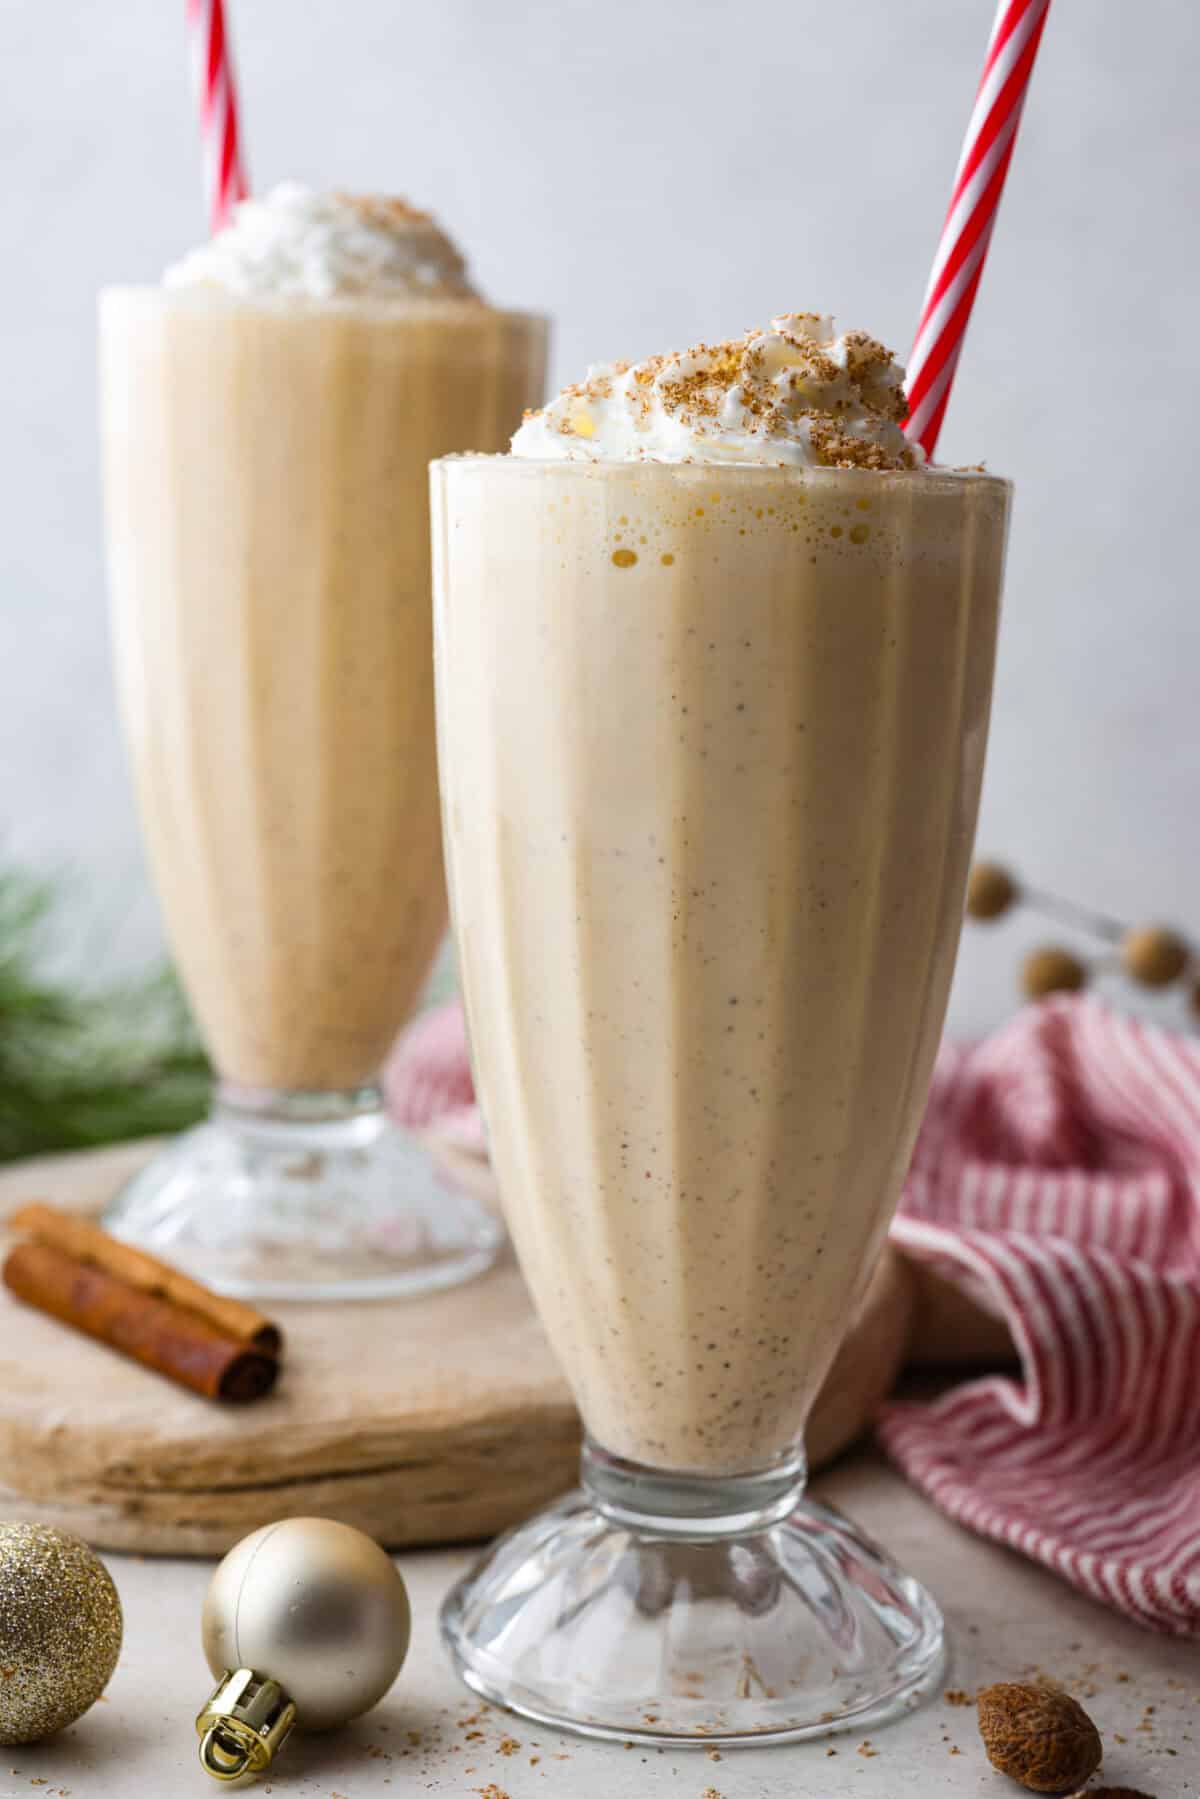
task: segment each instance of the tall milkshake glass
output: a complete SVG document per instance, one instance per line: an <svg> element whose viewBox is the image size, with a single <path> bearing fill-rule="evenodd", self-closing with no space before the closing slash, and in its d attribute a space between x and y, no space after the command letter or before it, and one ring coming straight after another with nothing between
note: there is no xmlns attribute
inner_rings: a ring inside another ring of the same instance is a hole
<svg viewBox="0 0 1200 1799"><path fill-rule="evenodd" d="M784 1740L889 1715L939 1669L943 1631L935 1603L846 1520L804 1497L804 1421L878 1255L920 1121L955 957L984 756L1008 504L1005 482L906 466L902 439L829 372L838 345L809 344L820 323L788 322L758 342L777 434L762 445L750 374L730 372L730 345L595 376L523 431L524 457L448 459L434 469L435 617L442 786L451 905L476 1070L510 1227L533 1297L578 1400L586 1428L582 1490L507 1536L449 1598L442 1622L452 1656L472 1688L522 1713L597 1734L663 1742ZM721 463L673 394L697 367L710 387ZM701 446L692 458L655 459L669 437L663 414ZM827 381L838 440L811 398ZM721 421L745 402L746 425L733 435ZM849 466L813 465L837 448Z"/></svg>
<svg viewBox="0 0 1200 1799"><path fill-rule="evenodd" d="M347 1298L417 1292L463 1279L489 1265L501 1238L497 1222L384 1117L377 1073L418 997L445 926L433 707L427 461L450 450L497 448L542 387L546 330L539 318L494 310L471 296L456 256L429 220L393 203L318 197L290 187L248 210L177 287L108 290L101 298L101 406L111 589L119 692L146 841L171 944L219 1077L211 1120L169 1146L118 1199L109 1220L122 1235L171 1256L227 1292Z"/></svg>

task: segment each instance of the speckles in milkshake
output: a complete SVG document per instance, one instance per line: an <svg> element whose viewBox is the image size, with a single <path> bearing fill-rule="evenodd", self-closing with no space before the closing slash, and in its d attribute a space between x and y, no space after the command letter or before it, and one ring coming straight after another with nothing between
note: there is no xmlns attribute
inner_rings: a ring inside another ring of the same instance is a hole
<svg viewBox="0 0 1200 1799"><path fill-rule="evenodd" d="M620 569L627 569L635 566L638 560L637 552L623 547L613 551L611 559L613 564Z"/></svg>
<svg viewBox="0 0 1200 1799"><path fill-rule="evenodd" d="M538 558L539 499L559 478L496 480L494 499L472 508L475 542L452 537L446 654L463 704L450 707L443 778L467 821L448 841L474 937L472 1033L510 1225L545 1322L595 1438L613 1452L664 1467L714 1473L759 1466L794 1442L875 1249L907 1149L910 1087L894 1079L931 1054L948 963L931 968L931 935L950 863L966 864L965 818L944 800L963 776L959 708L983 711L980 653L990 601L966 575L924 480L891 503L892 477L755 477L724 469L716 506L711 471L644 468L589 469L568 485L577 497L566 576ZM632 583L612 563L616 529L650 539ZM852 543L864 486L879 480L869 544ZM511 555L501 608L488 569ZM508 834L499 838L484 793L500 803ZM596 648L618 680L599 691ZM983 631L963 637L973 606Z"/></svg>

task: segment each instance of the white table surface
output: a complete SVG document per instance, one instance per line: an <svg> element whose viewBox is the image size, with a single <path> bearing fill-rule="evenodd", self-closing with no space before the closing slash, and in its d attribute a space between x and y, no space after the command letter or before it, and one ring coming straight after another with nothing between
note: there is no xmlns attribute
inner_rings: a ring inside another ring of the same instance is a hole
<svg viewBox="0 0 1200 1799"><path fill-rule="evenodd" d="M458 1686L437 1643L436 1606L471 1552L449 1551L401 1557L414 1608L414 1640L408 1663L389 1699L367 1718L332 1736L293 1739L280 1761L253 1790L290 1799L392 1799L424 1793L493 1799L668 1799L704 1799L710 1788L723 1799L841 1799L923 1799L959 1795L1016 1799L1021 1791L989 1768L978 1740L973 1708L948 1704L940 1694L922 1709L872 1734L869 1753L861 1752L862 1731L794 1747L723 1753L630 1750L557 1734L480 1706ZM971 1536L945 1520L869 1452L859 1453L815 1484L815 1490L854 1515L936 1591L948 1616L953 1645L948 1687L965 1690L1038 1670L1059 1678L1085 1701L1105 1740L1104 1780L1168 1799L1200 1794L1200 1648L1147 1634L1106 1611L1016 1555ZM211 1685L199 1646L199 1611L211 1563L106 1557L125 1604L125 1653L104 1700L60 1738L34 1749L0 1749L0 1799L166 1799L221 1791L197 1763L193 1719Z"/></svg>

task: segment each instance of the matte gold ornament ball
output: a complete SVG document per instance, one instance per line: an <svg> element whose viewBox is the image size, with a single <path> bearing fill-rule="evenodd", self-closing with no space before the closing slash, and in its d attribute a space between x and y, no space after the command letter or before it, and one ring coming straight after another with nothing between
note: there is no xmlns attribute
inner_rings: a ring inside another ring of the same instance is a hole
<svg viewBox="0 0 1200 1799"><path fill-rule="evenodd" d="M303 1729L329 1729L363 1713L379 1701L397 1678L410 1641L410 1610L404 1582L387 1554L373 1539L347 1525L320 1518L293 1518L263 1527L237 1543L217 1568L203 1604L202 1632L205 1655L215 1677L228 1670L249 1669L278 1684L296 1706L296 1724Z"/></svg>
<svg viewBox="0 0 1200 1799"><path fill-rule="evenodd" d="M94 1704L107 1686L120 1654L123 1626L121 1605L111 1578L92 1550L80 1539L50 1526L0 1521L0 1745L36 1743L74 1722Z"/></svg>

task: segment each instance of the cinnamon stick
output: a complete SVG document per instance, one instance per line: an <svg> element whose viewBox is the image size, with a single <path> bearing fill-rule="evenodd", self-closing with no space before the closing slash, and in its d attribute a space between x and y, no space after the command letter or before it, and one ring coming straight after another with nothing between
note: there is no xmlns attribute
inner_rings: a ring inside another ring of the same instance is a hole
<svg viewBox="0 0 1200 1799"><path fill-rule="evenodd" d="M15 1246L3 1265L3 1281L18 1298L207 1397L243 1404L263 1396L273 1387L279 1370L276 1357L257 1343L233 1336L199 1313L128 1282L94 1262L79 1259L63 1248L41 1240Z"/></svg>
<svg viewBox="0 0 1200 1799"><path fill-rule="evenodd" d="M254 1308L238 1300L215 1293L168 1264L113 1237L86 1217L34 1201L18 1209L7 1221L10 1230L32 1237L35 1242L57 1249L76 1260L105 1271L125 1285L151 1297L163 1299L200 1316L225 1336L278 1356L282 1347L282 1333L277 1326Z"/></svg>

